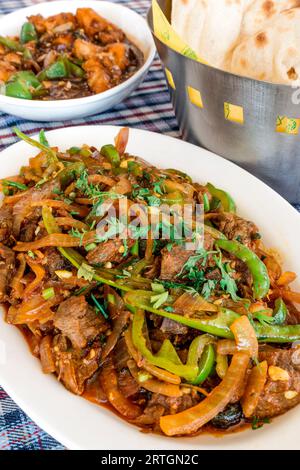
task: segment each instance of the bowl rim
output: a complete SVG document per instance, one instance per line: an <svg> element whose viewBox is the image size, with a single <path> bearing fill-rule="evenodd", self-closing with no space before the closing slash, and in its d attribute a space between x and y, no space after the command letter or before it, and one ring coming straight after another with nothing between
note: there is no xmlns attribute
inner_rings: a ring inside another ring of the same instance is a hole
<svg viewBox="0 0 300 470"><path fill-rule="evenodd" d="M152 18L152 6L151 4L148 10L147 9L146 20L149 28L152 34L156 41L157 41L164 47L171 51L177 55L194 64L196 63L201 67L208 69L212 69L220 74L224 74L233 78L245 80L252 82L260 86L268 86L271 88L282 88L286 90L290 89L294 89L292 84L287 84L265 81L267 80L260 80L245 76L233 73L205 63L197 61L173 49L166 44L161 41L156 35L154 31L153 23ZM161 1L157 0L160 6L161 8ZM297 85L298 89L300 85Z"/></svg>
<svg viewBox="0 0 300 470"><path fill-rule="evenodd" d="M86 7L92 5L95 7L100 4L109 5L117 10L120 10L120 14L125 11L129 12L143 25L145 33L149 34L149 49L148 56L141 67L131 76L126 80L118 85L106 91L85 97L62 100L51 100L47 101L39 100L28 100L20 98L11 97L0 94L0 103L17 106L24 106L27 108L55 108L63 106L68 106L75 107L95 102L95 101L108 99L115 94L122 91L133 84L147 72L153 62L156 52L156 47L146 20L141 15L130 8L118 3L102 0L101 2L93 0L88 0ZM0 26L3 21L9 20L11 16L16 16L24 12L24 17L34 9L38 15L39 8L43 8L49 5L48 1L22 8L7 14L0 18ZM66 0L56 0L50 3L55 6L60 4L67 5ZM75 0L75 3L80 3Z"/></svg>

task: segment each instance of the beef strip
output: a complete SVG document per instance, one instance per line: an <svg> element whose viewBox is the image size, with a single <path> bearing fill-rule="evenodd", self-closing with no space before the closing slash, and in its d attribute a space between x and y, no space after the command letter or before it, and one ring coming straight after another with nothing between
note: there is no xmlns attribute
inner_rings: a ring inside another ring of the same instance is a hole
<svg viewBox="0 0 300 470"><path fill-rule="evenodd" d="M118 386L119 388L121 393L127 398L132 396L139 392L140 388L139 384L137 382L133 377L129 371L128 369L122 369L118 375Z"/></svg>
<svg viewBox="0 0 300 470"><path fill-rule="evenodd" d="M56 372L59 378L67 389L76 394L81 395L84 390L86 381L98 370L101 352L101 348L98 342L95 342L89 349L77 351L69 347L67 338L59 334L54 337L53 342L53 353L55 362Z"/></svg>
<svg viewBox="0 0 300 470"><path fill-rule="evenodd" d="M86 257L90 264L98 264L109 262L116 263L121 263L124 259L124 252L120 252L120 248L122 251L124 244L121 239L110 239L105 242L100 244L94 249L89 252ZM127 241L128 249L133 245L134 241L128 239Z"/></svg>
<svg viewBox="0 0 300 470"><path fill-rule="evenodd" d="M144 410L142 415L136 419L136 423L142 425L158 425L160 417L164 415L175 414L179 413L185 410L194 406L198 403L199 399L193 393L184 395L180 397L167 397L161 394L153 393Z"/></svg>
<svg viewBox="0 0 300 470"><path fill-rule="evenodd" d="M160 279L165 280L172 280L181 272L184 265L188 260L191 256L195 255L195 251L187 250L185 245L178 245L174 244L171 250L166 247L161 250L162 258L161 262L161 266ZM212 237L208 234L205 234L203 244L204 249L208 251L212 249L214 241Z"/></svg>
<svg viewBox="0 0 300 470"><path fill-rule="evenodd" d="M82 359L80 361L76 369L77 381L80 389L83 389L86 381L88 379L94 374L99 367L100 358L101 354L101 349L98 345L97 347L92 347L87 355Z"/></svg>
<svg viewBox="0 0 300 470"><path fill-rule="evenodd" d="M258 229L255 224L249 221L243 219L231 213L222 213L213 221L217 227L228 239L233 240L237 240L241 243L245 245L250 246L257 233L258 235Z"/></svg>
<svg viewBox="0 0 300 470"><path fill-rule="evenodd" d="M300 347L287 350L281 349L277 349L269 347L265 347L260 353L259 357L260 361L266 360L268 362L268 366L275 366L280 368L287 372L289 376L288 380L274 380L270 377L270 373L268 374L268 378L263 391L260 397L258 405L254 413L254 415L260 418L271 417L279 415L296 406L300 401ZM286 392L296 392L292 394Z"/></svg>
<svg viewBox="0 0 300 470"><path fill-rule="evenodd" d="M179 323L174 321L167 318L164 318L161 326L161 330L163 333L167 333L175 335L184 335L188 334L188 327L185 326Z"/></svg>
<svg viewBox="0 0 300 470"><path fill-rule="evenodd" d="M287 324L291 325L295 325L300 323L300 312L295 306L293 303L286 301L285 302L288 308L288 313L286 321Z"/></svg>
<svg viewBox="0 0 300 470"><path fill-rule="evenodd" d="M127 365L128 359L129 361L131 357L129 354L126 344L125 338L121 337L117 343L113 351L113 359L116 370L120 371L128 366Z"/></svg>
<svg viewBox="0 0 300 470"><path fill-rule="evenodd" d="M45 267L49 273L52 278L56 276L55 273L56 270L67 269L65 268L69 265L68 264L65 259L61 256L57 249L53 247L48 247L44 249L45 258Z"/></svg>
<svg viewBox="0 0 300 470"><path fill-rule="evenodd" d="M22 224L19 236L19 240L25 242L30 242L34 240L35 239L35 235L41 215L41 208L36 208L30 216L30 218L25 219Z"/></svg>
<svg viewBox="0 0 300 470"><path fill-rule="evenodd" d="M54 179L46 183L40 187L34 187L28 190L24 196L14 205L13 212L13 233L15 237L18 237L23 220L32 212L32 208L31 203L34 202L50 198L54 196L53 190L60 190L60 183Z"/></svg>
<svg viewBox="0 0 300 470"><path fill-rule="evenodd" d="M7 242L11 236L13 224L13 214L12 207L7 205L5 205L0 208L0 242Z"/></svg>
<svg viewBox="0 0 300 470"><path fill-rule="evenodd" d="M165 247L161 252L162 256L161 265L160 279L165 280L173 280L181 271L184 265L188 260L195 252L186 250L184 246L178 245L174 245L170 251Z"/></svg>
<svg viewBox="0 0 300 470"><path fill-rule="evenodd" d="M39 348L39 353L43 372L46 374L54 372L56 371L54 356L52 350L52 336L48 335L42 338Z"/></svg>
<svg viewBox="0 0 300 470"><path fill-rule="evenodd" d="M8 287L13 275L15 266L15 253L9 248L3 245L0 245L0 302L3 302L7 300Z"/></svg>
<svg viewBox="0 0 300 470"><path fill-rule="evenodd" d="M106 330L108 326L103 317L96 314L95 310L87 303L84 296L77 297L73 296L62 303L59 306L54 319L54 326L60 330L66 336L70 339L74 348L79 349L85 348L88 342L92 341L97 335Z"/></svg>

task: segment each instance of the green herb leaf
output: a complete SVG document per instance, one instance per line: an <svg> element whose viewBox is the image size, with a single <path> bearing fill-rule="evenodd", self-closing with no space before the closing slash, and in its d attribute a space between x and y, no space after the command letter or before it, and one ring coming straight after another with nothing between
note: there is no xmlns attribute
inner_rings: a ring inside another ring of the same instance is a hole
<svg viewBox="0 0 300 470"><path fill-rule="evenodd" d="M263 427L264 424L268 424L270 423L270 419L266 418L261 419L256 416L255 415L252 419L252 428L253 430L257 430Z"/></svg>
<svg viewBox="0 0 300 470"><path fill-rule="evenodd" d="M83 236L88 232L84 229L80 231L80 230L76 228L72 228L69 232L70 235L72 236L80 239L80 245L78 246L82 246L83 242Z"/></svg>
<svg viewBox="0 0 300 470"><path fill-rule="evenodd" d="M91 282L95 273L95 271L93 267L83 262L78 270L77 275L78 278L83 278L86 280Z"/></svg>
<svg viewBox="0 0 300 470"><path fill-rule="evenodd" d="M151 285L152 291L158 294L162 294L161 293L165 292L165 289L163 285L159 283L151 283Z"/></svg>
<svg viewBox="0 0 300 470"><path fill-rule="evenodd" d="M45 132L43 128L41 131L40 129L39 136L39 140L41 144L47 147L50 147L49 143L45 135Z"/></svg>
<svg viewBox="0 0 300 470"><path fill-rule="evenodd" d="M153 308L157 309L161 307L167 300L169 295L168 291L166 291L162 293L157 295L151 296L150 301L153 305Z"/></svg>
<svg viewBox="0 0 300 470"><path fill-rule="evenodd" d="M94 302L96 311L100 312L103 316L106 319L110 318L109 317L108 313L106 312L104 308L99 302L93 294L91 294L91 298L93 301Z"/></svg>
<svg viewBox="0 0 300 470"><path fill-rule="evenodd" d="M216 285L218 281L214 280L207 280L203 285L201 293L202 295L206 300L210 298L212 294L216 287Z"/></svg>
<svg viewBox="0 0 300 470"><path fill-rule="evenodd" d="M154 192L161 195L165 194L164 184L164 180L163 179L157 180L159 181L154 182L153 187Z"/></svg>
<svg viewBox="0 0 300 470"><path fill-rule="evenodd" d="M49 287L51 288L47 288L42 291L42 296L46 301L49 300L55 296L55 292L53 287Z"/></svg>
<svg viewBox="0 0 300 470"><path fill-rule="evenodd" d="M18 182L7 180L2 180L2 186L5 186L14 187L18 189L23 190L23 191L28 190L28 186L27 186L24 184Z"/></svg>
<svg viewBox="0 0 300 470"><path fill-rule="evenodd" d="M219 259L216 255L214 258L217 265L221 272L222 278L220 282L220 286L226 293L230 294L232 300L236 301L240 300L237 294L238 289L235 281L226 270L226 266L222 263L222 256L220 252Z"/></svg>

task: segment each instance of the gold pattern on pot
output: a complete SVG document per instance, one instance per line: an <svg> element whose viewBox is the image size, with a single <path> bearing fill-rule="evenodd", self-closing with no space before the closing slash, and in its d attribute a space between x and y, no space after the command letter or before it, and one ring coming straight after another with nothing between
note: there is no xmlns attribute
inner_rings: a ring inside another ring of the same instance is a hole
<svg viewBox="0 0 300 470"><path fill-rule="evenodd" d="M276 126L276 132L294 135L298 135L299 132L300 120L299 118L289 118L286 116L282 116L278 115L277 117Z"/></svg>
<svg viewBox="0 0 300 470"><path fill-rule="evenodd" d="M244 124L244 111L242 106L235 105L227 102L226 102L224 104L224 113L225 119L239 124Z"/></svg>
<svg viewBox="0 0 300 470"><path fill-rule="evenodd" d="M152 0L153 18L153 23L155 36L162 42L175 51L180 53L185 56L195 60L202 63L206 63L203 59L198 56L193 49L186 44L175 31L171 26L169 22L165 16L156 0Z"/></svg>
<svg viewBox="0 0 300 470"><path fill-rule="evenodd" d="M171 72L169 69L165 68L165 72L167 80L171 88L175 90L176 88L172 73Z"/></svg>
<svg viewBox="0 0 300 470"><path fill-rule="evenodd" d="M200 108L204 108L203 103L201 92L197 89L194 88L190 86L187 86L187 92L190 102L194 105Z"/></svg>

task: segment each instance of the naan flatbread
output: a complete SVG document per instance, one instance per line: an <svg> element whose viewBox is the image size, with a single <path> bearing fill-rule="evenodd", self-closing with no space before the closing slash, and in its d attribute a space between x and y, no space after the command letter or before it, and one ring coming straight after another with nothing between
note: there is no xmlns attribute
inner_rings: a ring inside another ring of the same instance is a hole
<svg viewBox="0 0 300 470"><path fill-rule="evenodd" d="M199 56L212 66L251 78L279 83L291 83L300 79L300 0L173 0L171 23L174 28L184 41L192 47Z"/></svg>
<svg viewBox="0 0 300 470"><path fill-rule="evenodd" d="M267 23L266 27L253 35L245 37L234 50L228 68L233 73L260 80L263 80L276 83L289 84L299 80L300 76L300 8L293 8L295 9L286 10L275 17L274 21Z"/></svg>
<svg viewBox="0 0 300 470"><path fill-rule="evenodd" d="M211 65L217 67L222 67L226 53L231 49L236 42L239 36L245 4L245 0L173 0L171 21L172 25L176 31L187 44L201 57Z"/></svg>
<svg viewBox="0 0 300 470"><path fill-rule="evenodd" d="M245 8L242 22L241 27L241 36L250 36L260 31L266 27L269 22L273 23L277 15L286 10L297 7L300 7L300 0L250 0L247 7Z"/></svg>

